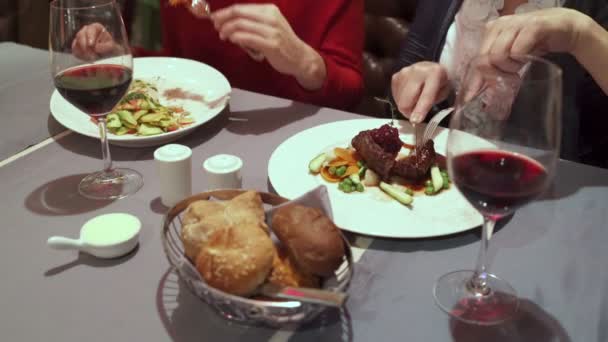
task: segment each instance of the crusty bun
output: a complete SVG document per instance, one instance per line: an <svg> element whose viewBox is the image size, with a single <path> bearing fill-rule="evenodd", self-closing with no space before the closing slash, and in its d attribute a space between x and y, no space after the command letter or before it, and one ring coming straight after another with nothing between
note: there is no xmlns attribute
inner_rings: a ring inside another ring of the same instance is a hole
<svg viewBox="0 0 608 342"><path fill-rule="evenodd" d="M214 232L225 228L226 224L223 213L225 208L225 204L221 202L201 200L191 203L185 211L182 223L183 224L180 236L184 246L186 256L194 262L202 246L207 242L209 238Z"/></svg>
<svg viewBox="0 0 608 342"><path fill-rule="evenodd" d="M228 226L239 226L243 225L258 226L268 234L268 228L265 222L265 217L263 207L263 203L259 194L253 191L249 191L235 197L229 201L212 201L202 200L196 201L190 204L185 211L183 219L183 227L180 234L184 247L186 256L194 262L199 252L210 236L220 229L224 229Z"/></svg>
<svg viewBox="0 0 608 342"><path fill-rule="evenodd" d="M320 286L320 278L314 275L300 270L290 258L282 247L277 247L273 263L272 270L268 278L268 282L275 285L282 286L298 287L319 288Z"/></svg>
<svg viewBox="0 0 608 342"><path fill-rule="evenodd" d="M236 226L241 225L257 225L262 228L265 232L269 233L269 229L265 221L265 214L263 206L263 202L259 193L252 191L248 191L235 197L229 201L225 201L226 208L224 212L225 219L231 224Z"/></svg>
<svg viewBox="0 0 608 342"><path fill-rule="evenodd" d="M320 276L331 276L337 268L341 265L345 251L343 241L339 230L328 217L323 214L320 210L295 204L291 204L277 209L273 215L272 222L273 230L286 249L288 254L301 270Z"/></svg>
<svg viewBox="0 0 608 342"><path fill-rule="evenodd" d="M252 295L256 290L266 279L271 271L276 250L270 237L256 226L239 226L217 231L212 235L207 243L201 250L196 260L196 268L210 286L235 295L246 296Z"/></svg>
<svg viewBox="0 0 608 342"><path fill-rule="evenodd" d="M275 249L266 224L262 200L258 193L249 191L235 197L228 201L208 201L202 200L191 203L185 211L183 219L183 226L180 236L184 246L186 256L194 263L198 271L209 285L232 294L246 296L253 294L258 286L264 282L270 272L275 254Z"/></svg>

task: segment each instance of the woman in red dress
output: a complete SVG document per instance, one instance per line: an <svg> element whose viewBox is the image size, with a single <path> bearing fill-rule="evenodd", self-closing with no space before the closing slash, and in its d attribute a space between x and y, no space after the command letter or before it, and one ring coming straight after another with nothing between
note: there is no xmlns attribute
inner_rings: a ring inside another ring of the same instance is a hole
<svg viewBox="0 0 608 342"><path fill-rule="evenodd" d="M163 50L155 53L134 48L135 55L162 55L193 59L209 64L223 73L234 87L323 106L347 109L354 107L360 99L363 87L362 72L362 54L364 38L363 0L342 0L306 1L275 0L269 3L253 1L215 0L211 2L213 12L210 17L197 15L184 6L172 6L168 0L161 0L161 9ZM85 52L94 50L97 33L92 26L91 32L83 32L75 46Z"/></svg>

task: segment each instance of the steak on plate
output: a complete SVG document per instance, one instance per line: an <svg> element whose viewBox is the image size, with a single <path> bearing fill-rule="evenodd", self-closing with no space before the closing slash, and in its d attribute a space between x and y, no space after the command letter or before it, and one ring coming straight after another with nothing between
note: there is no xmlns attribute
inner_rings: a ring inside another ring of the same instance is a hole
<svg viewBox="0 0 608 342"><path fill-rule="evenodd" d="M395 157L393 154L385 152L381 146L375 142L370 131L366 130L360 132L352 139L351 144L366 163L368 167L374 171L383 179L388 179L392 168L395 163Z"/></svg>
<svg viewBox="0 0 608 342"><path fill-rule="evenodd" d="M395 175L402 177L409 180L417 180L424 177L435 161L436 157L433 140L428 140L424 145L420 147L415 155L396 161L391 171Z"/></svg>

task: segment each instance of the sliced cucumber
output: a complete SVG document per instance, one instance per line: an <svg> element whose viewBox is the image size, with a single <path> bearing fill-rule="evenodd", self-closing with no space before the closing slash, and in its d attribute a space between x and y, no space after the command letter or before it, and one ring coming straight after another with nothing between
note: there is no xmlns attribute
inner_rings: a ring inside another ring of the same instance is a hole
<svg viewBox="0 0 608 342"><path fill-rule="evenodd" d="M163 133L162 129L158 127L148 125L144 123L142 123L139 127L137 132L139 135L146 136L154 135Z"/></svg>
<svg viewBox="0 0 608 342"><path fill-rule="evenodd" d="M430 171L431 175L431 180L435 193L436 193L442 189L444 185L443 182L443 176L442 176L438 166L434 165L436 166L432 166Z"/></svg>
<svg viewBox="0 0 608 342"><path fill-rule="evenodd" d="M107 116L106 123L108 129L117 129L123 126L122 125L122 124L119 117L116 113L112 113Z"/></svg>
<svg viewBox="0 0 608 342"><path fill-rule="evenodd" d="M397 188L389 184L384 182L380 182L379 186L384 192L401 203L405 205L410 205L413 201L413 197L404 192Z"/></svg>
<svg viewBox="0 0 608 342"><path fill-rule="evenodd" d="M144 109L138 111L133 114L133 117L135 121L139 120L139 118L148 113L148 110Z"/></svg>
<svg viewBox="0 0 608 342"><path fill-rule="evenodd" d="M131 112L125 110L121 110L117 112L117 114L124 125L130 128L134 128L137 127L137 120L135 120Z"/></svg>
<svg viewBox="0 0 608 342"><path fill-rule="evenodd" d="M114 134L119 135L117 136L123 135L128 133L130 129L124 126L122 126L114 130Z"/></svg>
<svg viewBox="0 0 608 342"><path fill-rule="evenodd" d="M310 172L315 174L320 172L322 166L325 161L327 156L325 153L321 153L310 161L309 166L309 168Z"/></svg>

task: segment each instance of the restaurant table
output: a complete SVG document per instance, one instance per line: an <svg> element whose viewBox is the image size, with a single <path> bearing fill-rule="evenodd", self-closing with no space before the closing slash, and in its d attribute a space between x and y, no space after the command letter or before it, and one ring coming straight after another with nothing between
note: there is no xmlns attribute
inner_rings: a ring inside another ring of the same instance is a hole
<svg viewBox="0 0 608 342"><path fill-rule="evenodd" d="M346 307L342 310L329 309L312 323L279 330L261 326L246 326L226 321L187 290L169 266L161 246L161 223L165 209L158 198L160 192L152 148L124 148L111 146L116 165L134 168L144 175L145 186L133 196L118 201L93 201L79 197L76 188L82 176L101 167L99 141L71 133L0 167L0 192L3 197L0 215L3 221L0 239L0 294L0 341L413 341L608 341L608 209L608 170L562 161L558 163L554 186L540 199L523 208L496 229L490 245L491 270L514 285L521 298L521 309L516 319L491 327L481 327L453 321L433 303L432 290L435 280L446 272L473 267L479 245L479 228L446 237L423 239L375 239L357 262ZM285 140L300 131L328 122L362 118L358 115L234 89L228 110L178 142L193 148L193 188L195 192L207 190L201 165L204 159L219 153L239 155L244 160L243 183L245 188L272 191L267 175L267 166L272 151ZM126 212L138 216L143 224L139 248L134 252L120 259L102 260L74 252L50 250L45 243L51 235L77 236L81 225L93 216L112 212ZM36 114L44 122L46 110Z"/></svg>
<svg viewBox="0 0 608 342"><path fill-rule="evenodd" d="M0 47L0 161L48 138L59 133L65 129L49 115L49 99L53 89L53 84L50 72L49 59L49 52L10 42L1 42Z"/></svg>

